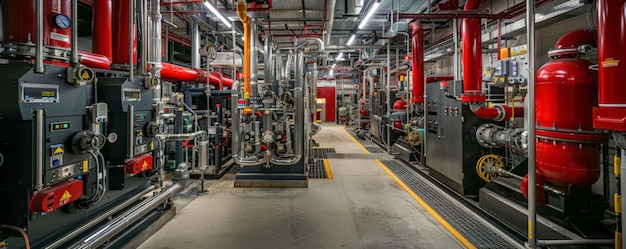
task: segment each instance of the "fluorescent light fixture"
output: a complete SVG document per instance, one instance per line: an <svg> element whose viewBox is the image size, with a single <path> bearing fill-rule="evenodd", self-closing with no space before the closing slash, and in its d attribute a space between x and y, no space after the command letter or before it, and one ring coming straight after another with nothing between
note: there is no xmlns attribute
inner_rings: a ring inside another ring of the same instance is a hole
<svg viewBox="0 0 626 249"><path fill-rule="evenodd" d="M213 5L208 2L203 2L206 7L216 16L221 20L223 24L224 24L229 28L233 27L232 26L232 24L219 12L218 11Z"/></svg>
<svg viewBox="0 0 626 249"><path fill-rule="evenodd" d="M339 60L342 59L343 53L342 51L335 59L335 60ZM334 68L334 65L333 66Z"/></svg>
<svg viewBox="0 0 626 249"><path fill-rule="evenodd" d="M336 67L336 63L334 64L333 64L332 68L335 68Z"/></svg>
<svg viewBox="0 0 626 249"><path fill-rule="evenodd" d="M355 35L353 34L348 41L346 45L350 45L354 40L355 39Z"/></svg>
<svg viewBox="0 0 626 249"><path fill-rule="evenodd" d="M368 12L365 17L361 22L358 27L358 29L363 29L363 28L379 6L380 4L380 2L376 0L372 0L375 1L376 1L372 6Z"/></svg>

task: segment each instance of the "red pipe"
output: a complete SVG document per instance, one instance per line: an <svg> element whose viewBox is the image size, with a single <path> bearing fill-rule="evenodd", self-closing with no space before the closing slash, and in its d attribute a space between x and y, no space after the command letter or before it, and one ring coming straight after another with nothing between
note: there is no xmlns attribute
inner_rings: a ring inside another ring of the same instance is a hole
<svg viewBox="0 0 626 249"><path fill-rule="evenodd" d="M464 71L463 79L464 85L464 91L461 97L462 102L479 103L484 102L486 98L484 94L482 94L482 58L481 35L481 28L480 19L476 18L464 18L462 21L462 55ZM467 0L464 10L478 10L480 6L481 0Z"/></svg>
<svg viewBox="0 0 626 249"><path fill-rule="evenodd" d="M93 8L93 35L92 44L94 53L103 55L107 57L111 62L113 53L112 48L112 0L95 0Z"/></svg>
<svg viewBox="0 0 626 249"><path fill-rule="evenodd" d="M113 48L114 53L113 60L114 64L129 64L129 49L133 49L133 64L137 63L137 43L136 26L131 38L129 30L129 21L129 7L128 0L114 0L113 5L113 24L112 36L114 37ZM133 38L133 47L129 48L128 40ZM95 32L100 32L99 30Z"/></svg>
<svg viewBox="0 0 626 249"><path fill-rule="evenodd" d="M412 29L412 82L413 96L410 103L424 103L424 61L423 38L423 30L419 21L409 23Z"/></svg>
<svg viewBox="0 0 626 249"><path fill-rule="evenodd" d="M491 119L497 121L504 121L508 120L512 117L524 117L524 107L511 107L507 105L501 105L493 107L486 107L481 105L475 104L471 104L470 108L476 116L485 119Z"/></svg>
<svg viewBox="0 0 626 249"><path fill-rule="evenodd" d="M97 54L81 51L77 52L80 56L80 63L86 66L91 68L106 69L110 69L111 61L109 58L103 55Z"/></svg>
<svg viewBox="0 0 626 249"><path fill-rule="evenodd" d="M221 73L217 72L212 72L208 75L205 70L189 68L168 63L162 63L161 75L161 79L166 81L175 82L179 82L183 81L187 82L206 83L211 85L216 86L217 89L222 90L225 86L232 87L233 81L232 79L222 77Z"/></svg>
<svg viewBox="0 0 626 249"><path fill-rule="evenodd" d="M593 109L593 114L594 120L593 124L594 128L618 131L626 131L626 95L624 95L623 78L623 74L626 70L626 52L623 47L626 42L626 31L623 27L626 25L625 4L625 0L597 0L598 20L598 44L599 80L598 97L599 107Z"/></svg>
<svg viewBox="0 0 626 249"><path fill-rule="evenodd" d="M454 80L454 77L452 76L430 76L426 78L426 82L427 84L430 83L445 81L450 81Z"/></svg>

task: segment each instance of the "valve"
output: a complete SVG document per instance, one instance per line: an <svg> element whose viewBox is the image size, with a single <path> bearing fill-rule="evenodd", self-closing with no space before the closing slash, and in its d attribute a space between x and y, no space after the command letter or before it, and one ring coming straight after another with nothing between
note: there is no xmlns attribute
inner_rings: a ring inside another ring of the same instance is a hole
<svg viewBox="0 0 626 249"><path fill-rule="evenodd" d="M493 178L497 175L499 170L504 167L504 164L501 156L496 155L492 154L482 156L477 162L476 165L476 170L480 178L487 182L491 182Z"/></svg>
<svg viewBox="0 0 626 249"><path fill-rule="evenodd" d="M80 153L84 153L88 151L95 151L99 150L103 148L105 144L107 139L104 135L95 133L95 132L88 130L78 132L73 138L72 141L72 148L73 152L78 154Z"/></svg>

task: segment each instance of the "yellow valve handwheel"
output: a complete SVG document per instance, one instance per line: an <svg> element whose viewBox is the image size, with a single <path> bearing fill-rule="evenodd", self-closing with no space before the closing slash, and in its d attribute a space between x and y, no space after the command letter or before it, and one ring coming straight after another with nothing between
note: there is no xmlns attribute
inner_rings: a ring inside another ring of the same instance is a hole
<svg viewBox="0 0 626 249"><path fill-rule="evenodd" d="M486 168L497 167L501 168L504 167L504 164L501 156L496 155L492 154L488 154L483 156L477 161L476 168L476 170L480 178L487 182L490 182L496 174L495 172L488 172L484 169Z"/></svg>
<svg viewBox="0 0 626 249"><path fill-rule="evenodd" d="M415 130L410 132L409 131L408 137L407 139L411 146L418 146L422 143L423 139L423 137L421 133L419 131Z"/></svg>

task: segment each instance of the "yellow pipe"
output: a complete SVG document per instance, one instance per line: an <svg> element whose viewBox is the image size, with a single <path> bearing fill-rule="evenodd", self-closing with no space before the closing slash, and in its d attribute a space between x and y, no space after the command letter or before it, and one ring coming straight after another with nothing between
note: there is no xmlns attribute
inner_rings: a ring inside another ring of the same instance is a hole
<svg viewBox="0 0 626 249"><path fill-rule="evenodd" d="M250 49L251 37L249 37L250 21L247 15L247 2L244 0L237 0L237 12L238 16L243 23L244 33L244 63L243 67L244 79L244 98L247 99L250 97L250 82L251 78L250 67Z"/></svg>

